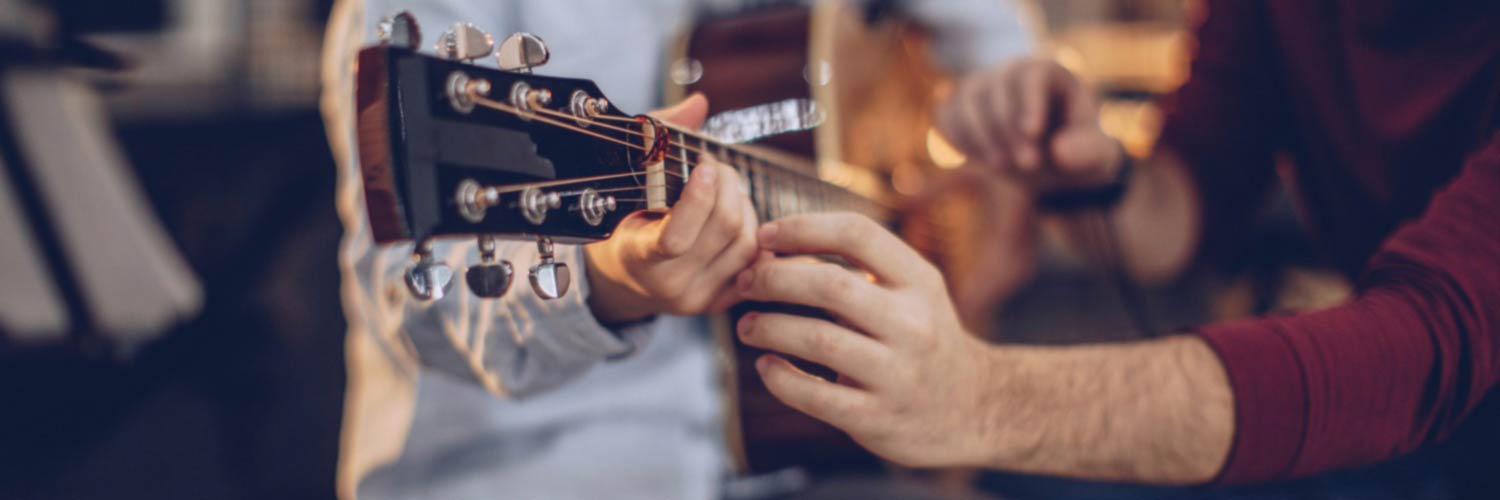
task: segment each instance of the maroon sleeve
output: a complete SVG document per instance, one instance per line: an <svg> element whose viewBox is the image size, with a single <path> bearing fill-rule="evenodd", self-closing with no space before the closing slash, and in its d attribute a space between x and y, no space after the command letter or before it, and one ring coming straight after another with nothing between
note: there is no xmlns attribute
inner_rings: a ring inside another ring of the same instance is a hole
<svg viewBox="0 0 1500 500"><path fill-rule="evenodd" d="M1248 232L1242 231L1260 211L1275 179L1273 160L1285 114L1280 81L1275 80L1274 51L1263 2L1210 0L1203 5L1189 77L1184 85L1164 100L1165 121L1158 149L1182 159L1196 185L1203 214L1200 256L1210 262L1231 262Z"/></svg>
<svg viewBox="0 0 1500 500"><path fill-rule="evenodd" d="M1401 227L1387 239L1365 269L1356 298L1341 306L1310 314L1248 320L1203 328L1199 331L1224 362L1235 397L1236 437L1219 481L1241 483L1298 476L1383 460L1446 437L1500 379L1500 137L1499 133L1479 152L1470 157L1458 177L1440 191L1420 218Z"/></svg>

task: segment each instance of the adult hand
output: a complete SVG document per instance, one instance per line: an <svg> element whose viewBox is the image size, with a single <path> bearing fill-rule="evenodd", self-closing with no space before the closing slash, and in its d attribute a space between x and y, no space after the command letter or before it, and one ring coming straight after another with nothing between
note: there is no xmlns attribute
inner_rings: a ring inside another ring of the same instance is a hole
<svg viewBox="0 0 1500 500"><path fill-rule="evenodd" d="M989 371L991 347L963 330L937 270L892 234L869 219L848 212L790 217L763 225L758 234L763 256L737 278L736 285L746 299L805 305L824 309L834 321L777 313L751 313L739 321L738 334L745 343L828 366L841 375L835 383L804 373L779 355L767 354L755 364L770 392L790 406L845 430L860 444L890 460L910 466L972 465L984 462L985 450L980 428L988 409L976 389ZM769 252L788 254L822 254L840 256L861 270L806 259L770 257Z"/></svg>
<svg viewBox="0 0 1500 500"><path fill-rule="evenodd" d="M937 119L939 131L975 163L1018 177L1038 190L1093 187L1111 182L1116 178L1125 154L1118 142L1104 134L1098 122L1098 106L1095 94L1066 69L1048 59L1022 58L991 71L971 76L961 81L953 97L938 110Z"/></svg>
<svg viewBox="0 0 1500 500"><path fill-rule="evenodd" d="M1225 372L1216 354L1197 336L1178 335L1137 342L1076 346L990 346L960 328L937 272L896 238L868 219L846 213L793 217L770 223L760 229L761 256L735 283L748 299L805 305L826 310L834 321L774 313L749 314L738 326L739 337L748 344L823 364L841 374L835 383L804 373L779 355L767 354L755 363L770 393L789 405L841 429L866 448L899 464L926 467L976 466L1101 480L1193 484L1211 479L1225 461L1234 432L1233 399ZM822 254L843 257L867 274L826 263L769 254Z"/></svg>
<svg viewBox="0 0 1500 500"><path fill-rule="evenodd" d="M738 299L731 286L733 278L756 258L755 236L756 218L745 188L735 170L709 157L703 157L684 188L679 200L666 215L638 212L624 219L610 239L586 246L587 273L592 289L590 304L595 316L606 322L622 322L640 319L656 314L694 314L727 308ZM694 129L701 124L707 112L707 99L695 94L677 105L652 114L663 120Z"/></svg>

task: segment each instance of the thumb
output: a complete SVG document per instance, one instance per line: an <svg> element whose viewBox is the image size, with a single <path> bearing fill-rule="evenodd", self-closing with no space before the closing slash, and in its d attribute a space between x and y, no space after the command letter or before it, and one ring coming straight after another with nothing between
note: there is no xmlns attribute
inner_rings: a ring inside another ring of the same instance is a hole
<svg viewBox="0 0 1500 500"><path fill-rule="evenodd" d="M688 128L695 129L701 127L708 113L708 100L703 94L695 92L685 99L671 106L647 113L651 116L669 123Z"/></svg>
<svg viewBox="0 0 1500 500"><path fill-rule="evenodd" d="M1082 181L1108 181L1113 175L1112 167L1120 160L1119 156L1122 152L1117 142L1096 127L1070 127L1057 134L1052 140L1051 149L1053 163L1065 176Z"/></svg>

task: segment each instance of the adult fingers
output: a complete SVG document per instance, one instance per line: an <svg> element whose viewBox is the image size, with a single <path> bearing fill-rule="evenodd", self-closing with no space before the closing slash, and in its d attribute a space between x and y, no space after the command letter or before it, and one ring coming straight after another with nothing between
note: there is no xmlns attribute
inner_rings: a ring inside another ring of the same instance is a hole
<svg viewBox="0 0 1500 500"><path fill-rule="evenodd" d="M746 223L728 244L716 255L712 256L705 266L700 264L696 267L682 271L693 275L689 289L701 299L706 301L708 311L719 311L738 301L739 296L738 291L734 286L734 279L738 273L748 268L757 257L758 249L754 225ZM747 199L741 199L739 209L747 220L754 220L754 209Z"/></svg>
<svg viewBox="0 0 1500 500"><path fill-rule="evenodd" d="M708 262L720 254L746 229L746 214L744 207L748 198L738 173L732 168L706 156L703 163L695 172L695 176L706 170L715 170L717 192L713 207L699 235L689 252L696 262Z"/></svg>
<svg viewBox="0 0 1500 500"><path fill-rule="evenodd" d="M1041 163L1041 146L1045 141L1046 123L1052 112L1055 94L1060 85L1067 83L1058 81L1059 75L1050 69L1056 64L1049 62L1031 62L1019 66L1014 73L1015 83L1012 87L1013 97L1017 102L1017 111L1012 117L1022 139L1016 153L1018 165L1025 169L1034 169Z"/></svg>
<svg viewBox="0 0 1500 500"><path fill-rule="evenodd" d="M1116 172L1107 167L1118 163L1123 152L1116 140L1106 135L1097 126L1087 125L1068 129L1052 138L1051 153L1057 168L1085 185L1111 182Z"/></svg>
<svg viewBox="0 0 1500 500"><path fill-rule="evenodd" d="M960 88L959 95L961 105L956 110L961 148L965 150L972 156L976 156L983 164L1004 169L1013 166L1011 162L1000 131L995 128L996 121L991 119L992 96L998 92L993 92L991 80L986 78L967 82Z"/></svg>
<svg viewBox="0 0 1500 500"><path fill-rule="evenodd" d="M705 120L709 109L708 100L703 94L695 92L685 99L672 106L647 113L651 116L666 122L692 129L698 129Z"/></svg>
<svg viewBox="0 0 1500 500"><path fill-rule="evenodd" d="M895 235L867 217L849 212L836 212L792 216L763 225L758 233L759 243L763 249L779 253L806 254L830 254L842 257L876 276L882 282L899 286L930 283L937 276L934 268Z"/></svg>
<svg viewBox="0 0 1500 500"><path fill-rule="evenodd" d="M899 316L903 304L894 303L892 293L849 270L827 262L810 262L787 259L778 259L768 262L759 262L738 277L737 284L744 299L800 305L821 309L878 338L888 337L892 326L905 324Z"/></svg>
<svg viewBox="0 0 1500 500"><path fill-rule="evenodd" d="M1034 148L1015 126L1019 103L1014 89L1017 72L1005 72L998 75L991 86L982 93L982 106L975 108L971 111L980 115L976 119L985 121L986 136L978 139L988 141L993 152L998 155L997 164L1003 166L1010 166L1022 171L1030 171L1037 167L1038 162L1034 158L1024 164L1020 152Z"/></svg>
<svg viewBox="0 0 1500 500"><path fill-rule="evenodd" d="M737 327L739 338L749 345L790 355L827 366L842 375L848 376L865 386L881 386L881 374L888 372L891 354L889 349L869 337L825 320L802 316L773 313L750 313L742 317Z"/></svg>
<svg viewBox="0 0 1500 500"><path fill-rule="evenodd" d="M664 226L655 246L655 257L662 259L678 258L687 254L692 248L714 208L717 202L718 194L719 170L715 168L699 168L694 171L678 200L666 217Z"/></svg>
<svg viewBox="0 0 1500 500"><path fill-rule="evenodd" d="M775 355L764 355L757 360L756 367L770 393L787 405L813 417L850 432L858 432L858 426L875 410L876 402L873 395L851 387L827 381L803 372L785 359Z"/></svg>

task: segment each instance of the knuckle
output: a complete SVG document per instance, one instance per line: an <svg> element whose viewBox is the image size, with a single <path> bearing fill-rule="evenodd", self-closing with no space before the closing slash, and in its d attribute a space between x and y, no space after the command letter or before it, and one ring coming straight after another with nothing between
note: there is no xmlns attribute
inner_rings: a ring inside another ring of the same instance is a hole
<svg viewBox="0 0 1500 500"><path fill-rule="evenodd" d="M773 294L780 289L780 272L781 266L776 263L765 264L755 267L753 271L751 289L762 293Z"/></svg>
<svg viewBox="0 0 1500 500"><path fill-rule="evenodd" d="M651 296L664 301L668 306L675 306L686 294L686 287L678 283L671 281L656 281L645 287Z"/></svg>
<svg viewBox="0 0 1500 500"><path fill-rule="evenodd" d="M680 257L686 254L691 248L692 242L685 237L677 234L664 234L657 240L656 251L660 256L670 259Z"/></svg>
<svg viewBox="0 0 1500 500"><path fill-rule="evenodd" d="M649 273L639 280L641 287L654 297L669 300L674 300L684 295L689 286L691 277L686 273L678 272L671 268L658 268Z"/></svg>
<svg viewBox="0 0 1500 500"><path fill-rule="evenodd" d="M857 287L854 276L848 272L829 266L822 268L826 276L818 281L820 288L819 292L835 304L840 304L847 300Z"/></svg>
<svg viewBox="0 0 1500 500"><path fill-rule="evenodd" d="M924 329L926 324L924 314L913 311L906 314L899 315L893 319L896 328L910 336L919 336Z"/></svg>
<svg viewBox="0 0 1500 500"><path fill-rule="evenodd" d="M684 189L678 203L685 202L696 205L709 205L717 196L717 192L712 186L701 184L695 185L695 189Z"/></svg>
<svg viewBox="0 0 1500 500"><path fill-rule="evenodd" d="M839 338L831 332L825 329L816 328L810 330L806 336L807 347L811 353L828 357L837 357L842 351L842 345Z"/></svg>
<svg viewBox="0 0 1500 500"><path fill-rule="evenodd" d="M924 259L916 272L921 284L928 288L944 289L946 286L945 278L939 269Z"/></svg>

